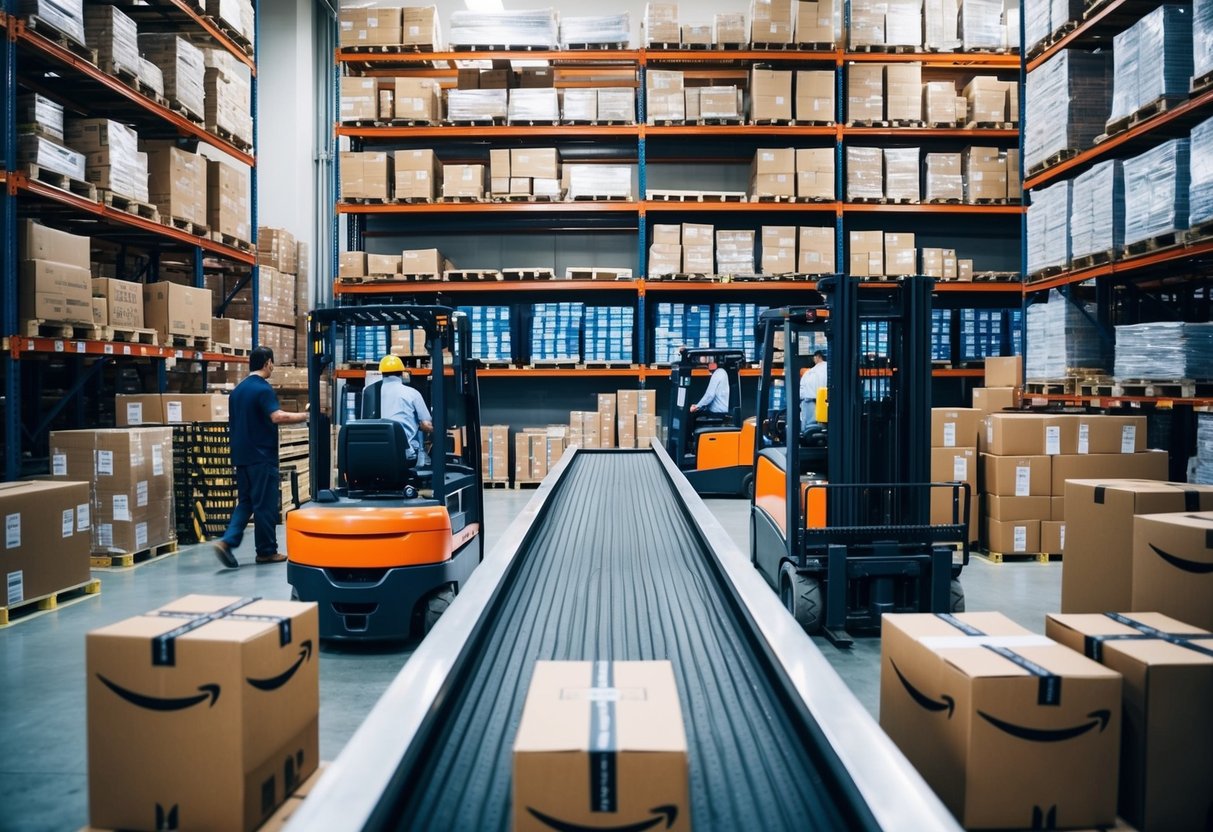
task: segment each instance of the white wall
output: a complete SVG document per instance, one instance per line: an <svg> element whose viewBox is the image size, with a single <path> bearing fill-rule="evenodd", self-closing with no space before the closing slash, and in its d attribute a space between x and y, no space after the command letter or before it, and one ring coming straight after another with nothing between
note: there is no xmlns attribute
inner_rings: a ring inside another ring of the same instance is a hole
<svg viewBox="0 0 1213 832"><path fill-rule="evenodd" d="M317 209L315 190L314 144L316 111L313 79L316 65L314 50L315 0L261 0L257 119L259 132L257 167L259 225L284 228L309 245L311 275L316 275L315 213Z"/></svg>

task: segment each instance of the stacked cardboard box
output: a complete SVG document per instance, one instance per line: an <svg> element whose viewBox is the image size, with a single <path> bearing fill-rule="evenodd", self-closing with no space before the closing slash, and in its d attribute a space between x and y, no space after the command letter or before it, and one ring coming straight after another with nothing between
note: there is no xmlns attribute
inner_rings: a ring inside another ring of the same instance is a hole
<svg viewBox="0 0 1213 832"><path fill-rule="evenodd" d="M963 99L958 99L955 81L928 81L923 86L924 110L924 121L931 126L951 127L964 123L967 109L963 110L959 106Z"/></svg>
<svg viewBox="0 0 1213 832"><path fill-rule="evenodd" d="M547 428L528 428L515 433L515 451L514 482L531 484L541 482L561 458L567 445L567 426L551 426Z"/></svg>
<svg viewBox="0 0 1213 832"><path fill-rule="evenodd" d="M888 64L884 66L885 82L884 96L885 104L885 119L891 121L921 122L923 118L923 99L922 64L915 62L908 62L901 64Z"/></svg>
<svg viewBox="0 0 1213 832"><path fill-rule="evenodd" d="M374 77L344 76L340 80L339 119L344 123L368 120L375 120L378 116L378 90L377 81Z"/></svg>
<svg viewBox="0 0 1213 832"><path fill-rule="evenodd" d="M684 273L714 274L715 270L714 243L714 226L705 224L683 223L681 229L682 269Z"/></svg>
<svg viewBox="0 0 1213 832"><path fill-rule="evenodd" d="M884 151L880 148L847 146L846 151L846 197L848 201L865 200L882 200L884 196Z"/></svg>
<svg viewBox="0 0 1213 832"><path fill-rule="evenodd" d="M401 45L402 41L402 12L401 7L363 8L341 8L339 16L339 46L346 47L385 46Z"/></svg>
<svg viewBox="0 0 1213 832"><path fill-rule="evenodd" d="M908 148L883 148L884 176L884 197L890 201L899 202L917 203L921 200L920 179L920 149L916 147Z"/></svg>
<svg viewBox="0 0 1213 832"><path fill-rule="evenodd" d="M646 113L647 123L654 124L670 121L684 121L686 116L684 78L682 71L653 70L646 72Z"/></svg>
<svg viewBox="0 0 1213 832"><path fill-rule="evenodd" d="M393 156L389 153L378 151L342 151L340 155L341 173L341 199L363 199L388 200L391 194Z"/></svg>
<svg viewBox="0 0 1213 832"><path fill-rule="evenodd" d="M480 427L481 445L481 462L484 481L488 483L510 483L509 444L509 425L486 425Z"/></svg>
<svg viewBox="0 0 1213 832"><path fill-rule="evenodd" d="M795 154L796 178L796 196L802 200L829 201L836 199L835 152L833 148L797 148Z"/></svg>
<svg viewBox="0 0 1213 832"><path fill-rule="evenodd" d="M1007 184L1007 158L1005 153L994 147L971 147L965 148L964 157L966 200L971 203L1006 200L1008 195Z"/></svg>
<svg viewBox="0 0 1213 832"><path fill-rule="evenodd" d="M751 118L754 122L775 121L790 121L793 117L793 72L763 68L755 66L750 75ZM786 0L773 0L777 4Z"/></svg>
<svg viewBox="0 0 1213 832"><path fill-rule="evenodd" d="M905 276L917 273L917 250L915 244L915 237L914 233L898 232L884 232L884 261L885 273L890 276Z"/></svg>
<svg viewBox="0 0 1213 832"><path fill-rule="evenodd" d="M107 5L89 6L84 7L85 34L87 46L97 51L97 65L110 74L116 75L139 76L140 59L137 26L133 20L116 7Z"/></svg>
<svg viewBox="0 0 1213 832"><path fill-rule="evenodd" d="M925 158L925 198L928 203L937 201L962 202L965 196L964 177L962 170L962 155L958 153L926 153Z"/></svg>
<svg viewBox="0 0 1213 832"><path fill-rule="evenodd" d="M750 41L755 44L790 44L793 39L793 0L751 0L750 6L751 34Z"/></svg>
<svg viewBox="0 0 1213 832"><path fill-rule="evenodd" d="M848 256L849 274L856 277L885 276L884 245L884 231L850 231L849 236L849 252Z"/></svg>
<svg viewBox="0 0 1213 832"><path fill-rule="evenodd" d="M846 118L849 124L859 124L884 120L884 65L878 64L850 63L847 68L847 101Z"/></svg>
<svg viewBox="0 0 1213 832"><path fill-rule="evenodd" d="M836 74L830 70L800 70L795 72L795 100L794 117L799 122L830 124L836 121ZM800 2L800 6L820 4Z"/></svg>
<svg viewBox="0 0 1213 832"><path fill-rule="evenodd" d="M247 144L252 144L251 85L247 67L227 51L219 49L204 49L205 123L207 130L217 133L227 132Z"/></svg>
<svg viewBox="0 0 1213 832"><path fill-rule="evenodd" d="M436 198L441 179L441 165L433 150L427 149L394 151L394 198L398 200L406 199L432 201Z"/></svg>
<svg viewBox="0 0 1213 832"><path fill-rule="evenodd" d="M232 318L212 319L212 337L216 345L225 345L233 349L250 350L254 347L251 321L246 321Z"/></svg>
<svg viewBox="0 0 1213 832"><path fill-rule="evenodd" d="M724 120L732 122L741 120L745 116L744 92L737 86L704 86L686 88L684 92L686 100L685 105L686 119L689 123L705 120Z"/></svg>
<svg viewBox="0 0 1213 832"><path fill-rule="evenodd" d="M646 448L657 434L656 417L656 390L619 390L616 395L617 409L617 445L621 448Z"/></svg>
<svg viewBox="0 0 1213 832"><path fill-rule="evenodd" d="M561 170L561 188L566 191L568 200L587 199L632 199L632 194L633 169L627 165L591 164L565 164Z"/></svg>
<svg viewBox="0 0 1213 832"><path fill-rule="evenodd" d="M837 273L836 258L835 230L831 225L822 227L799 227L799 250L796 273L806 275L827 275Z"/></svg>
<svg viewBox="0 0 1213 832"><path fill-rule="evenodd" d="M211 231L243 241L250 241L250 229L249 170L246 166L208 159L206 163L206 224Z"/></svg>
<svg viewBox="0 0 1213 832"><path fill-rule="evenodd" d="M24 321L35 320L51 322L88 325L93 322L90 268L90 238L66 233L26 219L20 225L18 296L20 318Z"/></svg>
<svg viewBox="0 0 1213 832"><path fill-rule="evenodd" d="M101 325L127 329L143 328L145 323L142 288L138 283L107 278L93 278L92 283L93 300L102 299L105 312L104 320L97 322Z"/></svg>
<svg viewBox="0 0 1213 832"><path fill-rule="evenodd" d="M1010 357L989 357L985 359L985 387L974 388L972 396L972 406L986 415L1000 411L1017 409L1021 402L1022 358L1018 356Z"/></svg>
<svg viewBox="0 0 1213 832"><path fill-rule="evenodd" d="M653 242L650 247L648 273L648 277L659 277L680 273L682 263L681 226L657 224L653 226Z"/></svg>
<svg viewBox="0 0 1213 832"><path fill-rule="evenodd" d="M680 33L678 6L676 3L646 3L642 24L642 37L645 45L660 44L676 44L680 42Z"/></svg>
<svg viewBox="0 0 1213 832"><path fill-rule="evenodd" d="M161 71L164 85L164 93L170 101L179 105L198 120L204 120L205 106L205 61L202 51L185 39L173 33L140 33L138 39L139 50L144 57L154 62Z"/></svg>
<svg viewBox="0 0 1213 832"><path fill-rule="evenodd" d="M814 44L832 49L836 41L837 15L834 0L798 0L794 40L798 44Z"/></svg>
<svg viewBox="0 0 1213 832"><path fill-rule="evenodd" d="M440 21L437 6L424 6L422 7L403 7L402 12L402 22L401 43L407 46L428 47L436 51L442 46Z"/></svg>
<svg viewBox="0 0 1213 832"><path fill-rule="evenodd" d="M793 148L769 149L760 148L756 151L751 165L750 182L750 195L756 197L795 197L797 184L796 163L797 151Z"/></svg>
<svg viewBox="0 0 1213 832"><path fill-rule="evenodd" d="M74 119L68 119L66 126L66 138L69 146L85 155L85 175L87 180L98 187L138 201L148 202L148 182L147 159L139 153L139 139L135 131L123 124L106 119Z"/></svg>
<svg viewBox="0 0 1213 832"><path fill-rule="evenodd" d="M983 543L992 551L1004 553L1054 553L1064 548L1066 513L1067 480L1099 476L1162 479L1167 475L1167 454L1145 451L1145 417L1084 415L1080 416L1015 413L992 413L986 417L982 440Z"/></svg>
<svg viewBox="0 0 1213 832"><path fill-rule="evenodd" d="M561 188L561 167L557 148L516 148L507 150L491 150L489 175L491 190L494 194L527 195L559 195Z"/></svg>
<svg viewBox="0 0 1213 832"><path fill-rule="evenodd" d="M486 170L484 165L451 164L442 166L442 197L468 197L476 199L484 198L485 191L485 178Z"/></svg>
<svg viewBox="0 0 1213 832"><path fill-rule="evenodd" d="M755 273L754 245L755 235L752 230L717 230L716 235L716 260L718 273L725 275L751 275Z"/></svg>
<svg viewBox="0 0 1213 832"><path fill-rule="evenodd" d="M90 482L91 552L103 555L137 552L169 542L175 538L173 511L172 437L170 428L139 428L66 431L50 433L51 479Z"/></svg>
<svg viewBox="0 0 1213 832"><path fill-rule="evenodd" d="M222 394L153 393L149 394L120 394L115 397L115 414L117 427L137 427L147 425L182 424L196 422L227 422L229 415L227 395Z"/></svg>
<svg viewBox="0 0 1213 832"><path fill-rule="evenodd" d="M969 510L967 517L963 515L964 494L957 494L958 501L954 509L952 490L944 488L931 489L931 523L936 524L949 524L959 520L968 524L969 540L978 538L978 435L981 413L973 409L959 408L933 408L932 415L931 481L938 483L954 482L968 484Z"/></svg>
<svg viewBox="0 0 1213 832"><path fill-rule="evenodd" d="M399 77L395 79L393 90L393 112L396 119L422 123L432 123L441 118L441 89L435 79Z"/></svg>
<svg viewBox="0 0 1213 832"><path fill-rule="evenodd" d="M144 327L157 330L161 344L173 344L183 340L187 342L197 339L207 339L211 338L212 294L210 289L191 287L169 282L160 282L143 285Z"/></svg>
<svg viewBox="0 0 1213 832"><path fill-rule="evenodd" d="M762 274L767 275L782 275L795 273L797 264L796 253L797 229L793 226L763 226L761 230L762 251L761 256Z"/></svg>
<svg viewBox="0 0 1213 832"><path fill-rule="evenodd" d="M735 13L728 12L715 14L713 22L713 44L743 44L748 43L746 24L746 16L742 13Z"/></svg>
<svg viewBox="0 0 1213 832"><path fill-rule="evenodd" d="M139 148L147 154L148 164L148 189L149 201L157 206L162 217L182 220L206 227L208 210L207 199L207 163L205 157L179 149L173 141L152 141L142 140Z"/></svg>
<svg viewBox="0 0 1213 832"><path fill-rule="evenodd" d="M6 595L1 607L14 607L61 590L82 585L90 580L90 540L91 520L90 487L94 474L91 467L78 481L44 482L0 482L0 512L6 519L6 545L0 552L0 572L6 576Z"/></svg>

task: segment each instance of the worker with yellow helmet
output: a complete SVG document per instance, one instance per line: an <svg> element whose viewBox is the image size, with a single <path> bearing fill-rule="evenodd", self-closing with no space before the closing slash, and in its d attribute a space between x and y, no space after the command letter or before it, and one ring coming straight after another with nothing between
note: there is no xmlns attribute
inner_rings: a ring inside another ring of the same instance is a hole
<svg viewBox="0 0 1213 832"><path fill-rule="evenodd" d="M419 466L423 464L424 455L421 433L431 434L433 430L432 416L421 393L403 381L405 368L400 358L392 354L382 357L378 368L382 376L380 395L380 418L394 420L403 425L411 450L417 458Z"/></svg>

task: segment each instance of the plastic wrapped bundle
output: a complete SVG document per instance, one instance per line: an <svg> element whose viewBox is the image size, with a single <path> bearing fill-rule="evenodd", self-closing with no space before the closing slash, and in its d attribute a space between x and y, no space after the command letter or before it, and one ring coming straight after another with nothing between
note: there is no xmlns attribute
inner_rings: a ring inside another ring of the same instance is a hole
<svg viewBox="0 0 1213 832"><path fill-rule="evenodd" d="M923 42L923 0L889 0L885 16L885 41L886 45L911 46L921 46Z"/></svg>
<svg viewBox="0 0 1213 832"><path fill-rule="evenodd" d="M40 94L30 93L16 97L16 124L18 133L32 133L48 137L62 142L64 138L64 107L56 102Z"/></svg>
<svg viewBox="0 0 1213 832"><path fill-rule="evenodd" d="M884 199L883 165L883 154L881 148L847 147L847 200L866 199Z"/></svg>
<svg viewBox="0 0 1213 832"><path fill-rule="evenodd" d="M163 72L155 63L140 56L139 61L139 69L137 74L141 83L152 90L158 96L163 97L165 92Z"/></svg>
<svg viewBox="0 0 1213 832"><path fill-rule="evenodd" d="M563 18L560 22L560 38L562 47L566 48L572 45L603 45L628 44L630 39L630 15L625 11L623 14Z"/></svg>
<svg viewBox="0 0 1213 832"><path fill-rule="evenodd" d="M506 306L459 307L469 319L471 326L471 353L473 357L486 361L507 362L514 360L511 326L511 307Z"/></svg>
<svg viewBox="0 0 1213 832"><path fill-rule="evenodd" d="M1130 28L1114 37L1114 91L1111 121L1126 117L1161 98L1187 97L1193 66L1192 39L1192 19L1189 7L1169 5L1159 7Z"/></svg>
<svg viewBox="0 0 1213 832"><path fill-rule="evenodd" d="M49 25L81 45L86 45L84 25L83 0L18 0L17 13L23 16L35 17L43 24Z"/></svg>
<svg viewBox="0 0 1213 832"><path fill-rule="evenodd" d="M1074 50L1063 50L1040 67L1028 73L1026 98L1028 111L1024 161L1027 168L1032 169L1060 151L1090 147L1097 136L1104 132L1111 106L1111 60L1106 53L1091 53Z"/></svg>
<svg viewBox="0 0 1213 832"><path fill-rule="evenodd" d="M507 115L511 124L534 122L554 123L559 121L559 100L556 88L535 88L531 89L514 89L509 91Z"/></svg>
<svg viewBox="0 0 1213 832"><path fill-rule="evenodd" d="M531 339L531 361L581 361L581 332L585 304L578 302L532 304Z"/></svg>
<svg viewBox="0 0 1213 832"><path fill-rule="evenodd" d="M460 10L452 12L450 24L450 45L455 46L533 46L553 48L558 45L557 16L553 8L532 10L480 11Z"/></svg>
<svg viewBox="0 0 1213 832"><path fill-rule="evenodd" d="M584 333L584 361L632 363L634 357L634 311L632 307L587 306L585 310Z"/></svg>
<svg viewBox="0 0 1213 832"><path fill-rule="evenodd" d="M1194 227L1213 219L1213 118L1194 127L1191 132L1190 143L1190 225Z"/></svg>
<svg viewBox="0 0 1213 832"><path fill-rule="evenodd" d="M1051 21L1051 14L1052 0L1025 0L1024 13L1025 37L1029 53L1036 51L1038 45L1048 38L1054 31Z"/></svg>
<svg viewBox="0 0 1213 832"><path fill-rule="evenodd" d="M598 90L593 88L572 88L565 90L561 100L561 120L567 123L580 122L593 122L598 120Z"/></svg>
<svg viewBox="0 0 1213 832"><path fill-rule="evenodd" d="M920 187L919 148L885 148L883 152L885 173L884 191L886 199L915 203L919 202L921 197Z"/></svg>
<svg viewBox="0 0 1213 832"><path fill-rule="evenodd" d="M19 135L17 143L17 161L23 164L33 164L62 175L82 181L86 180L85 161L84 155L46 138L35 135Z"/></svg>
<svg viewBox="0 0 1213 832"><path fill-rule="evenodd" d="M503 89L499 90L462 90L452 89L447 91L447 119L452 122L493 120L506 118L508 109L508 91Z"/></svg>
<svg viewBox="0 0 1213 832"><path fill-rule="evenodd" d="M111 74L123 73L137 76L139 72L139 54L136 23L115 6L90 4L86 7L84 15L86 44L98 52L98 65L105 71Z"/></svg>
<svg viewBox="0 0 1213 832"><path fill-rule="evenodd" d="M597 108L599 121L606 122L636 123L636 100L635 91L630 88L601 88L597 90L598 98Z"/></svg>
<svg viewBox="0 0 1213 832"><path fill-rule="evenodd" d="M679 9L677 3L646 3L642 27L642 37L646 46L663 43L669 43L676 44L680 42Z"/></svg>
<svg viewBox="0 0 1213 832"><path fill-rule="evenodd" d="M725 275L751 275L755 273L754 252L755 233L751 230L717 230L716 235L716 256L718 273Z"/></svg>
<svg viewBox="0 0 1213 832"><path fill-rule="evenodd" d="M1197 461L1194 481L1198 484L1213 484L1213 413L1202 412L1197 414L1198 421L1197 434Z"/></svg>
<svg viewBox="0 0 1213 832"><path fill-rule="evenodd" d="M1081 21L1083 17L1084 5L1082 0L1049 0L1049 30L1050 34L1057 32L1070 21ZM1031 11L1029 10L1029 16L1025 21L1025 25L1031 18Z"/></svg>
<svg viewBox="0 0 1213 832"><path fill-rule="evenodd" d="M885 29L887 4L873 0L853 0L851 4L850 23L848 30L849 42L852 47L859 46L881 45L885 44L886 33Z"/></svg>
<svg viewBox="0 0 1213 832"><path fill-rule="evenodd" d="M188 41L174 34L151 33L139 35L139 47L144 56L158 66L163 74L165 95L172 101L201 120L205 110L204 80L205 76L205 65L202 52Z"/></svg>
<svg viewBox="0 0 1213 832"><path fill-rule="evenodd" d="M250 144L252 136L251 101L251 87L249 69L224 49L203 49L204 69L205 122L207 129L213 132L226 131Z"/></svg>
<svg viewBox="0 0 1213 832"><path fill-rule="evenodd" d="M1213 71L1213 0L1194 0L1192 8L1193 16L1192 24L1193 28L1194 71L1194 79L1199 79Z"/></svg>
<svg viewBox="0 0 1213 832"><path fill-rule="evenodd" d="M1030 306L1027 312L1027 353L1025 363L1025 374L1028 379L1057 379L1065 377L1080 369L1106 369L1108 356L1103 340L1095 323L1094 309L1088 308L1084 312L1075 301L1065 299L1056 289L1050 291L1047 303Z"/></svg>
<svg viewBox="0 0 1213 832"><path fill-rule="evenodd" d="M923 12L924 22L924 46L946 52L958 51L961 45L958 28L960 0L925 0Z"/></svg>
<svg viewBox="0 0 1213 832"><path fill-rule="evenodd" d="M749 360L758 360L758 345L756 339L756 325L758 317L767 308L751 303L728 303L716 305L713 310L713 347L720 348L741 349Z"/></svg>
<svg viewBox="0 0 1213 832"><path fill-rule="evenodd" d="M145 155L141 160L138 150L138 136L134 130L118 122L104 119L70 119L67 124L66 136L68 145L91 158L86 165L86 178L99 188L142 201L146 201L147 183L147 163Z"/></svg>
<svg viewBox="0 0 1213 832"><path fill-rule="evenodd" d="M1095 166L1074 179L1070 225L1071 255L1075 259L1089 255L1107 252L1117 252L1124 246L1125 200L1123 165L1120 160L1109 160Z"/></svg>
<svg viewBox="0 0 1213 832"><path fill-rule="evenodd" d="M1189 139L1175 139L1164 143L1138 156L1124 161L1125 193L1133 196L1126 199L1125 224L1125 245L1188 228L1189 222L1188 202L1189 198Z"/></svg>
<svg viewBox="0 0 1213 832"><path fill-rule="evenodd" d="M1027 273L1032 276L1047 269L1068 266L1070 259L1070 241L1069 222L1071 214L1072 182L1065 181L1032 192L1032 200L1027 213Z"/></svg>
<svg viewBox="0 0 1213 832"><path fill-rule="evenodd" d="M1114 376L1118 379L1129 380L1162 379L1213 379L1213 323L1157 322L1116 327Z"/></svg>
<svg viewBox="0 0 1213 832"><path fill-rule="evenodd" d="M568 177L568 196L570 200L581 198L615 198L630 199L632 195L632 167L624 165L588 164L568 164L563 167Z"/></svg>
<svg viewBox="0 0 1213 832"><path fill-rule="evenodd" d="M1006 40L1003 23L1003 0L964 0L961 9L961 37L964 50L985 49L1002 49Z"/></svg>
<svg viewBox="0 0 1213 832"><path fill-rule="evenodd" d="M952 326L952 309L932 309L931 356L931 361L952 361L952 346L951 342Z"/></svg>

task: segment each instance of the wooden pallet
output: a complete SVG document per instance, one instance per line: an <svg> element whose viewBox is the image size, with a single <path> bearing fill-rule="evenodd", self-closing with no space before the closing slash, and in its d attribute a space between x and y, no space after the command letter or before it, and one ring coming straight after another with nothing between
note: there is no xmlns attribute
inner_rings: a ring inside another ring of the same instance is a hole
<svg viewBox="0 0 1213 832"><path fill-rule="evenodd" d="M1024 395L1077 395L1077 386L1082 379L1072 377L1053 380L1027 380L1024 385Z"/></svg>
<svg viewBox="0 0 1213 832"><path fill-rule="evenodd" d="M1114 382L1109 378L1094 378L1080 381L1077 386L1077 394L1086 397L1109 397L1113 396L1114 390Z"/></svg>
<svg viewBox="0 0 1213 832"><path fill-rule="evenodd" d="M505 117L491 117L487 118L465 119L444 119L442 123L446 126L463 127L484 127L505 126L506 122Z"/></svg>
<svg viewBox="0 0 1213 832"><path fill-rule="evenodd" d="M627 202L633 200L630 195L585 194L572 195L571 194L567 197L567 201L574 202Z"/></svg>
<svg viewBox="0 0 1213 832"><path fill-rule="evenodd" d="M754 119L749 122L755 126L776 126L780 127L787 126L796 126L799 124L812 124L812 122L797 122L792 119L781 119L768 118L764 119Z"/></svg>
<svg viewBox="0 0 1213 832"><path fill-rule="evenodd" d="M1045 161L1038 163L1028 170L1028 176L1034 176L1054 166L1077 156L1081 151L1076 148L1068 148L1059 151L1048 157Z"/></svg>
<svg viewBox="0 0 1213 832"><path fill-rule="evenodd" d="M1213 237L1213 220L1192 226L1185 234L1185 243L1192 244L1205 241Z"/></svg>
<svg viewBox="0 0 1213 832"><path fill-rule="evenodd" d="M484 488L489 490L498 489L510 489L510 482L507 480L503 481L499 480L484 480L482 484Z"/></svg>
<svg viewBox="0 0 1213 832"><path fill-rule="evenodd" d="M451 204L474 204L485 203L489 201L486 197L460 196L441 196L438 201L442 203Z"/></svg>
<svg viewBox="0 0 1213 832"><path fill-rule="evenodd" d="M99 190L102 201L109 208L121 211L159 223L161 222L160 214L157 206L150 203L144 202L107 190Z"/></svg>
<svg viewBox="0 0 1213 832"><path fill-rule="evenodd" d="M64 175L35 164L25 166L24 171L29 178L42 184L75 194L93 202L98 202L98 190L93 184Z"/></svg>
<svg viewBox="0 0 1213 832"><path fill-rule="evenodd" d="M559 126L561 122L559 118L543 119L507 118L507 125L512 126L545 127L550 127Z"/></svg>
<svg viewBox="0 0 1213 832"><path fill-rule="evenodd" d="M1047 279L1061 274L1067 270L1064 266L1051 266L1029 274L1026 282L1031 283Z"/></svg>
<svg viewBox="0 0 1213 832"><path fill-rule="evenodd" d="M99 555L95 554L90 557L91 567L95 569L124 569L135 568L157 560L169 555L176 554L179 546L175 540L160 545L147 548L131 553L125 553L106 555Z"/></svg>
<svg viewBox="0 0 1213 832"><path fill-rule="evenodd" d="M779 203L792 204L797 203L801 200L796 196L790 195L762 194L753 194L749 196L749 201L755 203Z"/></svg>
<svg viewBox="0 0 1213 832"><path fill-rule="evenodd" d="M493 194L493 201L505 203L552 203L561 201L559 196L551 195L523 194Z"/></svg>
<svg viewBox="0 0 1213 832"><path fill-rule="evenodd" d="M555 280L555 273L552 268L540 268L506 268L501 271L501 277L505 280Z"/></svg>
<svg viewBox="0 0 1213 832"><path fill-rule="evenodd" d="M923 54L924 50L922 46L902 45L874 44L850 44L849 51L857 53L907 54Z"/></svg>
<svg viewBox="0 0 1213 832"><path fill-rule="evenodd" d="M218 342L212 342L211 351L214 352L235 357L246 357L250 354L251 350L246 348L237 348L230 345ZM213 389L230 389L235 385L226 385L212 384L208 385Z"/></svg>
<svg viewBox="0 0 1213 832"><path fill-rule="evenodd" d="M154 329L113 326L107 326L102 329L101 340L124 343L152 345L158 345L158 332Z"/></svg>
<svg viewBox="0 0 1213 832"><path fill-rule="evenodd" d="M644 45L645 49L651 51L680 51L684 48L681 43L677 41L652 41Z"/></svg>
<svg viewBox="0 0 1213 832"><path fill-rule="evenodd" d="M964 129L969 130L1009 130L1016 129L1018 125L1014 122L973 121L969 121L964 124Z"/></svg>
<svg viewBox="0 0 1213 832"><path fill-rule="evenodd" d="M1093 253L1072 259L1071 266L1072 270L1079 270L1091 268L1113 262L1116 258L1116 254L1115 250L1105 250L1107 251Z"/></svg>
<svg viewBox="0 0 1213 832"><path fill-rule="evenodd" d="M1204 398L1213 396L1213 381L1186 379L1156 380L1126 379L1116 379L1111 393L1115 397L1129 396L1134 397L1169 398Z"/></svg>
<svg viewBox="0 0 1213 832"><path fill-rule="evenodd" d="M631 120L619 119L574 119L562 118L561 124L565 126L635 126L636 122Z"/></svg>
<svg viewBox="0 0 1213 832"><path fill-rule="evenodd" d="M582 365L584 369L591 370L628 369L633 369L637 366L629 361L609 361L598 360L594 361L585 361Z"/></svg>
<svg viewBox="0 0 1213 832"><path fill-rule="evenodd" d="M908 198L893 198L883 197L879 198L871 197L851 197L849 201L853 203L862 204L897 205L901 205L918 204L919 200L912 200Z"/></svg>
<svg viewBox="0 0 1213 832"><path fill-rule="evenodd" d="M853 119L846 122L847 127L890 127L890 122L882 120L858 119Z"/></svg>
<svg viewBox="0 0 1213 832"><path fill-rule="evenodd" d="M1017 272L987 271L982 272L975 272L973 275L973 282L1002 282L1015 283L1022 282L1021 275Z"/></svg>
<svg viewBox="0 0 1213 832"><path fill-rule="evenodd" d="M92 324L58 322L41 319L28 319L19 323L19 330L25 338L35 338L39 337L69 340L105 340L102 336L103 332L100 328Z"/></svg>
<svg viewBox="0 0 1213 832"><path fill-rule="evenodd" d="M210 238L210 230L208 226L199 224L187 219L161 214L161 223L167 226L178 229L195 236Z"/></svg>
<svg viewBox="0 0 1213 832"><path fill-rule="evenodd" d="M801 42L793 44L795 51L824 52L834 52L838 46L835 42Z"/></svg>
<svg viewBox="0 0 1213 832"><path fill-rule="evenodd" d="M512 490L519 490L537 488L542 484L542 480L515 480L512 485Z"/></svg>
<svg viewBox="0 0 1213 832"><path fill-rule="evenodd" d="M1191 91L1192 97L1197 97L1213 87L1213 70L1200 76L1193 78L1191 84Z"/></svg>
<svg viewBox="0 0 1213 832"><path fill-rule="evenodd" d="M702 126L740 126L746 123L745 119L740 116L727 116L705 117L686 121L687 125Z"/></svg>
<svg viewBox="0 0 1213 832"><path fill-rule="evenodd" d="M449 48L454 52L546 52L558 49L557 44L533 45L478 44L480 45L453 45Z"/></svg>
<svg viewBox="0 0 1213 832"><path fill-rule="evenodd" d="M547 359L534 360L529 364L525 365L525 369L535 370L548 369L585 369L581 363L575 360Z"/></svg>
<svg viewBox="0 0 1213 832"><path fill-rule="evenodd" d="M634 272L629 268L591 267L566 267L565 272L565 279L570 280L631 280Z"/></svg>
<svg viewBox="0 0 1213 832"><path fill-rule="evenodd" d="M491 282L503 280L502 272L495 270L448 270L443 272L442 279L445 282Z"/></svg>
<svg viewBox="0 0 1213 832"><path fill-rule="evenodd" d="M176 99L170 98L166 98L167 106L170 110L199 125L203 125L205 121L204 115L196 112Z"/></svg>
<svg viewBox="0 0 1213 832"><path fill-rule="evenodd" d="M242 136L236 134L227 128L216 123L206 123L205 127L207 131L212 133L227 141L239 149L245 151L251 151L252 145L248 139Z"/></svg>
<svg viewBox="0 0 1213 832"><path fill-rule="evenodd" d="M725 191L658 190L648 190L645 198L651 201L670 202L713 202L744 203L749 199L745 192Z"/></svg>
<svg viewBox="0 0 1213 832"><path fill-rule="evenodd" d="M97 579L92 579L84 583L16 603L8 606L0 606L0 628L6 627L38 617L40 613L50 612L99 594L101 589L101 582Z"/></svg>
<svg viewBox="0 0 1213 832"><path fill-rule="evenodd" d="M97 61L97 50L88 48L86 44L77 40L72 36L62 31L46 20L36 15L30 15L24 18L25 28L34 32L66 49L76 55L95 65Z"/></svg>
<svg viewBox="0 0 1213 832"><path fill-rule="evenodd" d="M629 45L627 42L610 42L608 43L574 43L564 44L562 48L569 51L613 51L626 50Z"/></svg>
<svg viewBox="0 0 1213 832"><path fill-rule="evenodd" d="M1048 553L1002 553L985 550L975 550L975 553L980 557L992 563L999 564L1009 561L1033 561L1046 564L1050 562L1051 557L1055 557L1060 558L1060 556L1052 556Z"/></svg>
<svg viewBox="0 0 1213 832"><path fill-rule="evenodd" d="M222 244L248 253L252 253L254 249L251 243L229 234L216 230L210 232L210 238L214 241Z"/></svg>
<svg viewBox="0 0 1213 832"><path fill-rule="evenodd" d="M926 126L932 129L961 129L966 127L966 124L964 120L956 120L954 121L944 121L926 122Z"/></svg>
<svg viewBox="0 0 1213 832"><path fill-rule="evenodd" d="M164 346L186 349L205 351L211 351L212 340L208 337L200 336L187 336L176 334L171 334L166 337Z"/></svg>
<svg viewBox="0 0 1213 832"><path fill-rule="evenodd" d="M956 205L964 203L962 199L953 197L936 197L923 200L923 204L951 204Z"/></svg>
<svg viewBox="0 0 1213 832"><path fill-rule="evenodd" d="M431 44L396 44L394 45L355 45L342 47L342 51L354 54L397 54L430 53L435 50Z"/></svg>
<svg viewBox="0 0 1213 832"><path fill-rule="evenodd" d="M371 119L355 119L342 121L342 125L360 127L425 127L436 126L442 122L432 119L407 119L385 118L373 118Z"/></svg>
<svg viewBox="0 0 1213 832"><path fill-rule="evenodd" d="M1186 231L1174 231L1126 244L1125 250L1128 255L1137 255L1174 248L1183 244L1186 235Z"/></svg>

